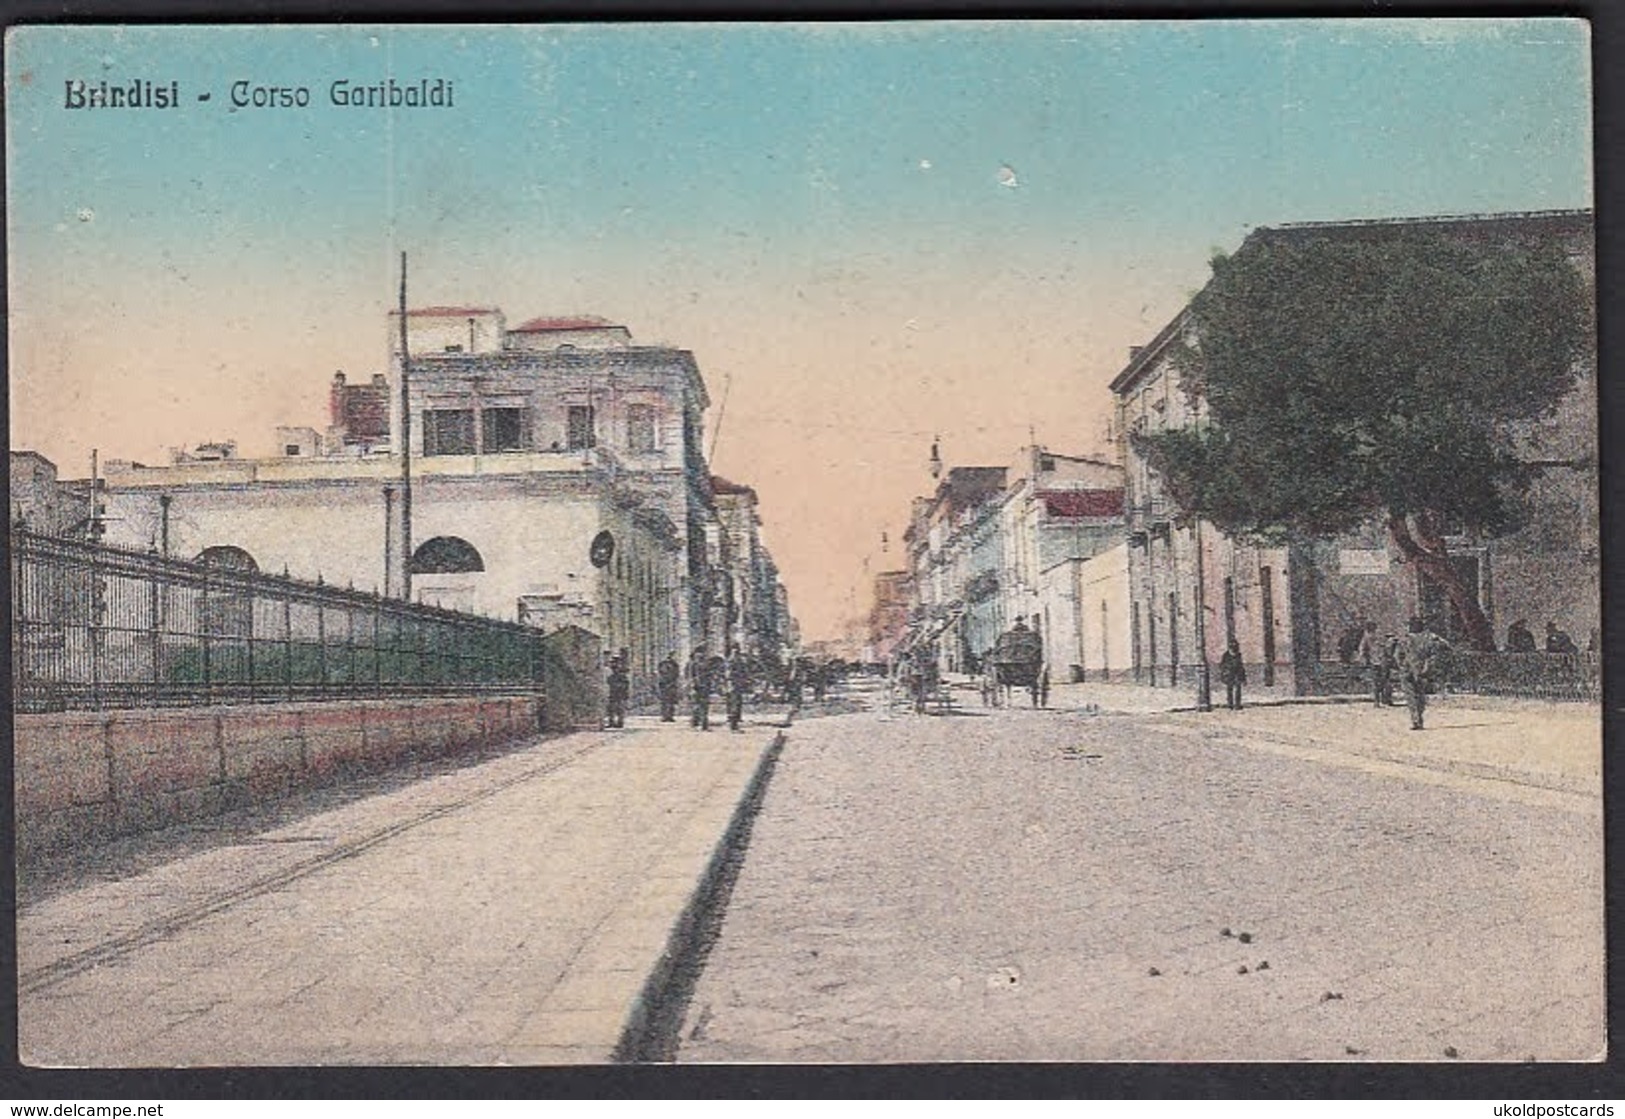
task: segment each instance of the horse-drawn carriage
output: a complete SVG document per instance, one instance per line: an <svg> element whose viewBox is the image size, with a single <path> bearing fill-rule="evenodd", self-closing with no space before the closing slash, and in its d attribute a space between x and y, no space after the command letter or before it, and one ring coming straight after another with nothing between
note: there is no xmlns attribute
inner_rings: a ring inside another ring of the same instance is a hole
<svg viewBox="0 0 1625 1119"><path fill-rule="evenodd" d="M1043 647L1040 635L1027 627L1023 621L1018 620L1013 628L1000 635L987 656L989 682L994 686L996 699L1007 699L1011 690L1018 687L1026 688L1030 691L1033 707L1039 707L1043 667Z"/></svg>

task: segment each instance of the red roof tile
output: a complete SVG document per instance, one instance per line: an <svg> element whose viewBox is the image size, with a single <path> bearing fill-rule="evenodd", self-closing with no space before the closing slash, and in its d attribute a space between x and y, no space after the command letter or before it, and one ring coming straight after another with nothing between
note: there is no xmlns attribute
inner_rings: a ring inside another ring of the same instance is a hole
<svg viewBox="0 0 1625 1119"><path fill-rule="evenodd" d="M1041 491L1037 496L1044 501L1046 514L1051 517L1114 517L1123 515L1124 495L1122 490L1077 490L1073 491Z"/></svg>

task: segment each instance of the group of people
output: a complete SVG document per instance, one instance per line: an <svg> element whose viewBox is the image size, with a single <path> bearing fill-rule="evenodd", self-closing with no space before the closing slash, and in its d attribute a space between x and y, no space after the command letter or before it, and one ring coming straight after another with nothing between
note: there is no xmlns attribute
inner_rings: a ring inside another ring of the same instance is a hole
<svg viewBox="0 0 1625 1119"><path fill-rule="evenodd" d="M745 700L753 685L753 673L749 661L742 653L735 651L726 656L713 656L704 645L694 651L686 667L680 666L675 654L668 654L659 664L655 675L661 722L674 722L685 685L690 701L690 726L709 731L712 697L720 694L725 704L727 726L734 731L741 730ZM606 727L623 728L630 696L629 651L623 648L608 659L606 670ZM792 712L799 705L799 683L791 693Z"/></svg>
<svg viewBox="0 0 1625 1119"><path fill-rule="evenodd" d="M1518 619L1508 628L1504 650L1509 653L1535 653L1539 651L1534 634L1530 630L1526 620ZM1559 627L1555 621L1549 621L1546 626L1544 646L1544 653L1558 655L1577 655L1580 650L1571 636ZM1593 630L1586 652L1598 652L1598 632Z"/></svg>
<svg viewBox="0 0 1625 1119"><path fill-rule="evenodd" d="M1396 682L1405 695L1412 730L1423 730L1426 697L1437 689L1451 647L1445 640L1427 629L1421 618L1412 616L1403 637L1388 633L1378 636L1376 623L1367 621L1346 637L1338 650L1344 663L1359 664L1371 683L1373 704L1380 707L1396 706ZM1219 662L1219 677L1226 687L1226 706L1233 710L1241 708L1241 686L1246 680L1246 672L1238 642L1233 636Z"/></svg>

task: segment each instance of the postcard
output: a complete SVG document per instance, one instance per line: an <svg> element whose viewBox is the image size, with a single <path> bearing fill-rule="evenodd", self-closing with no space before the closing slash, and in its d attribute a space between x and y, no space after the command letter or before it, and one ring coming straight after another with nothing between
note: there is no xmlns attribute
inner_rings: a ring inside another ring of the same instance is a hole
<svg viewBox="0 0 1625 1119"><path fill-rule="evenodd" d="M5 41L19 1055L44 1068L996 1062L1598 1062L1606 1051L1596 310L1589 26L1576 18L12 27Z"/></svg>

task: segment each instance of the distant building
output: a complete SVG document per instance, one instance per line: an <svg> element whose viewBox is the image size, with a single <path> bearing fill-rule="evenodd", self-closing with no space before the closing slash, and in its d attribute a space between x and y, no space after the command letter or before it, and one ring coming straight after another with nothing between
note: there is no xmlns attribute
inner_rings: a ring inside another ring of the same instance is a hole
<svg viewBox="0 0 1625 1119"><path fill-rule="evenodd" d="M311 428L279 428L279 455L269 459L241 459L231 443L187 452L165 468L108 463L109 500L118 508L110 538L145 549L166 538L172 554L192 559L213 549L234 548L256 567L401 595L409 578L415 600L554 628L573 623L598 635L607 649L628 648L639 691L668 652L683 657L701 640L721 644L729 614L718 594L731 585L716 497L699 442L708 395L692 353L670 347L637 345L625 327L595 319L534 319L510 332L497 308L436 307L408 311L405 336L411 361L406 421L400 403L400 316L389 315L390 376L351 386L338 374L329 389L329 428L319 439ZM411 550L406 550L398 447L412 449ZM783 588L766 593L779 617Z"/></svg>
<svg viewBox="0 0 1625 1119"><path fill-rule="evenodd" d="M343 371L335 373L330 389L329 404L329 423L324 450L329 454L350 453L366 454L375 450L388 448L391 428L391 401L389 381L382 373L374 374L368 384L349 384Z"/></svg>
<svg viewBox="0 0 1625 1119"><path fill-rule="evenodd" d="M10 522L12 526L49 536L89 538L92 534L90 490L88 481L75 482L59 480L57 467L52 461L33 451L11 451L9 460Z"/></svg>
<svg viewBox="0 0 1625 1119"><path fill-rule="evenodd" d="M1042 447L1027 447L1011 467L958 467L950 469L932 498L917 499L906 539L910 558L909 578L916 598L910 622L916 638L935 645L941 669L968 672L979 668L999 636L1020 618L1045 638L1045 656L1054 680L1081 678L1088 669L1105 670L1113 656L1123 657L1127 622L1125 573L1111 566L1123 533L1123 468L1103 459L1058 454Z"/></svg>
<svg viewBox="0 0 1625 1119"><path fill-rule="evenodd" d="M874 578L872 603L867 620L867 638L865 660L871 663L885 663L891 659L907 630L912 594L912 583L909 571L898 570L878 573Z"/></svg>
<svg viewBox="0 0 1625 1119"><path fill-rule="evenodd" d="M1378 521L1335 540L1302 540L1278 548L1232 537L1181 515L1130 436L1188 426L1200 419L1205 403L1186 394L1173 360L1179 343L1200 345L1187 308L1146 345L1132 349L1129 362L1112 382L1127 490L1132 675L1143 683L1192 685L1203 650L1197 647L1197 611L1202 611L1206 660L1213 665L1231 636L1240 644L1251 682L1314 691L1322 663L1334 659L1339 636L1364 621L1375 622L1380 632L1401 633L1412 614L1449 639L1462 640L1458 619L1440 587L1402 560ZM1550 619L1582 638L1599 626L1599 528L1597 514L1596 371L1581 368L1576 386L1544 418L1513 433L1518 454L1538 469L1528 500L1529 520L1520 531L1498 538L1475 537L1459 525L1444 537L1449 551L1499 637L1513 620L1528 619L1533 628ZM1404 236L1413 227L1442 230L1462 237L1556 241L1594 287L1593 217L1588 210L1539 213L1296 225L1253 231L1237 252L1262 239L1300 237L1374 238Z"/></svg>
<svg viewBox="0 0 1625 1119"><path fill-rule="evenodd" d="M712 594L712 633L727 633L726 649L778 662L790 653L787 631L779 616L778 569L761 538L758 496L753 488L712 475L711 486L721 533L721 561Z"/></svg>

